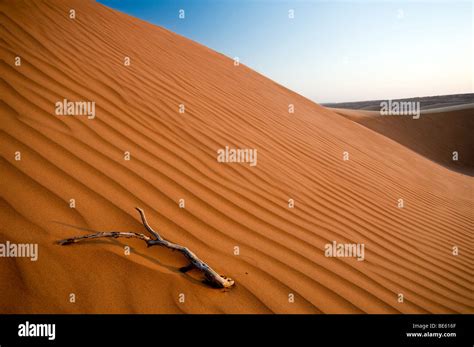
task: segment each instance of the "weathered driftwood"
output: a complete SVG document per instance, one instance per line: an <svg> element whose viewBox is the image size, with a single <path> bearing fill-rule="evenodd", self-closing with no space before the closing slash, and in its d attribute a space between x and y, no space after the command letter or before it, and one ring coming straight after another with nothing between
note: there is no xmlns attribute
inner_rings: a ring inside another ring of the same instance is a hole
<svg viewBox="0 0 474 347"><path fill-rule="evenodd" d="M150 233L152 237L150 237L140 233L130 232L102 232L81 236L74 237L58 241L59 245L66 245L88 239L103 238L109 237L116 238L122 237L125 238L137 238L145 241L148 247L157 245L181 252L185 257L189 260L190 264L179 269L184 273L193 269L196 269L202 272L205 276L206 282L213 286L223 288L228 288L234 286L234 281L226 276L220 275L199 258L187 248L163 239L160 234L151 228L146 219L145 213L142 209L137 207L136 209L139 213L143 224L146 230Z"/></svg>

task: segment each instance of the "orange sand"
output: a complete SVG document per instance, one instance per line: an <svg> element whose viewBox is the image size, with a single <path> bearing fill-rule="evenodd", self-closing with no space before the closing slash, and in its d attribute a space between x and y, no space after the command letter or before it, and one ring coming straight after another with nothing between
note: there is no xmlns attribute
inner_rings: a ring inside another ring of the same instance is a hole
<svg viewBox="0 0 474 347"><path fill-rule="evenodd" d="M36 263L24 258L0 258L0 313L74 312L153 313L432 313L473 312L473 178L447 169L392 140L312 102L242 65L235 67L231 59L176 34L89 1L11 1L0 1L1 35L0 230L0 242L39 242L39 259ZM103 240L63 247L53 244L56 240L94 230L144 231L134 207L140 205L146 212L150 223L170 240L185 245L220 272L236 280L236 287L228 291L213 289L200 282L200 273L182 274L176 268L187 264L180 254L154 247L147 249L140 240ZM89 100L97 102L97 118L55 116L54 103L65 98L72 100ZM258 165L217 163L215 151L226 146L258 149ZM365 262L350 258L325 258L324 245L333 241L365 244ZM68 19L69 8L76 9L77 19ZM452 256L452 245L460 246L460 256ZM132 66L123 66L124 55L131 57ZM405 199L405 209L397 209L397 199ZM124 255L124 245L133 247L132 255ZM122 160L124 151L131 151L131 161ZM22 57L22 66L14 66L15 55ZM295 209L288 209L288 198L296 200ZM180 197L186 200L186 209L177 207ZM404 293L405 303L397 303L397 293ZM76 199L77 208L68 208L70 198ZM350 161L341 160L344 150L350 153ZM288 114L288 104L295 104L295 114ZM76 303L69 303L69 293L76 293ZM186 106L185 115L177 112L180 103ZM15 161L14 152L21 151L22 161ZM289 292L295 295L295 303L288 303ZM186 295L185 303L178 302L180 292ZM240 255L234 255L234 246L240 247Z"/></svg>

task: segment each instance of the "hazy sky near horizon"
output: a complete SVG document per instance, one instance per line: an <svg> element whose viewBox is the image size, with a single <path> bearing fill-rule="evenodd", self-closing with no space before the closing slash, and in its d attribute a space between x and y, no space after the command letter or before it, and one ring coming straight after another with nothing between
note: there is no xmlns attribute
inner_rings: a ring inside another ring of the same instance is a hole
<svg viewBox="0 0 474 347"><path fill-rule="evenodd" d="M283 85L317 102L337 102L465 93L474 92L474 36L474 11L472 1L284 1L262 0L258 1L206 0L201 1L145 0L97 0L102 4L163 27L207 46L232 58L237 56L242 63ZM185 19L178 19L179 9L185 9ZM289 10L294 10L294 19L289 19Z"/></svg>

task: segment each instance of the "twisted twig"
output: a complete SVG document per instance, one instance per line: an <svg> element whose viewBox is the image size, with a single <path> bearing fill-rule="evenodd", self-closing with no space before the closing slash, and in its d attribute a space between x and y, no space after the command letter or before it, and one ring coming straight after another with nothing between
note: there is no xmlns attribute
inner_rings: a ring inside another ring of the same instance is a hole
<svg viewBox="0 0 474 347"><path fill-rule="evenodd" d="M204 262L199 259L196 255L187 248L163 239L160 234L151 228L146 219L144 211L140 208L135 208L139 212L143 224L146 230L150 233L152 237L150 237L140 233L130 232L102 232L81 236L74 237L58 241L59 245L66 245L87 239L91 239L109 237L117 238L121 237L128 238L137 238L145 241L148 247L156 245L179 251L189 260L190 264L187 266L180 268L180 271L184 273L195 268L203 273L208 283L215 287L226 288L234 286L234 281L230 278L220 275L216 272Z"/></svg>

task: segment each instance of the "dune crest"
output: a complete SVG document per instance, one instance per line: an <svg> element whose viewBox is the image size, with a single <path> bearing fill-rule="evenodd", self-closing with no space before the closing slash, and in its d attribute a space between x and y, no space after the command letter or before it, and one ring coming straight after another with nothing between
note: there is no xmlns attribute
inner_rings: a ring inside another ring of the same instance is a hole
<svg viewBox="0 0 474 347"><path fill-rule="evenodd" d="M38 262L17 258L0 258L0 313L71 312L102 313L447 313L473 313L473 178L452 172L395 142L310 101L221 54L171 32L88 0L0 1L1 30L1 115L0 242L39 243ZM236 287L227 291L208 288L198 275L178 272L187 262L179 253L144 247L140 240L91 241L67 247L55 246L54 241L95 231L144 231L134 207L146 209L149 222L170 240L190 248L217 271L222 271L236 281ZM217 162L217 151L226 147L258 149L258 164ZM55 115L55 103L62 100L95 102L95 117ZM325 245L335 243L365 244L364 261L349 257L325 257ZM76 19L69 19L69 9L76 9ZM453 257L452 246L459 246L460 254ZM294 104L295 114L288 114L288 104ZM404 199L404 208L397 208L397 200Z"/></svg>

